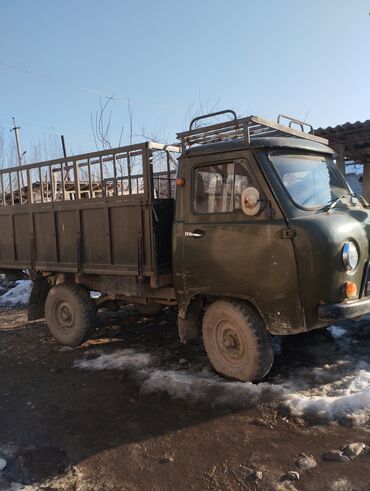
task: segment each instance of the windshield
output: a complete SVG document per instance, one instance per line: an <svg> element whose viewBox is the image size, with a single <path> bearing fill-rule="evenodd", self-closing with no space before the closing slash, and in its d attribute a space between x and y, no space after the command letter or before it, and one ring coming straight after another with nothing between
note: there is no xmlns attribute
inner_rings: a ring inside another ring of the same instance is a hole
<svg viewBox="0 0 370 491"><path fill-rule="evenodd" d="M321 208L337 199L348 195L351 191L345 179L330 156L291 154L285 154L270 154L270 158L286 189L294 202L299 206L305 208Z"/></svg>

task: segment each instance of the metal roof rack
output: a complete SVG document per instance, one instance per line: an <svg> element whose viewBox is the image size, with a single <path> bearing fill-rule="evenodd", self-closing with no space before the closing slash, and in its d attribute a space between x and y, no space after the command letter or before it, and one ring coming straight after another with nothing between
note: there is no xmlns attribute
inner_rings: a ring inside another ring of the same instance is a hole
<svg viewBox="0 0 370 491"><path fill-rule="evenodd" d="M328 140L315 135L313 127L303 121L280 114L277 119L277 123L257 116L251 116L242 118L238 118L235 112L231 110L224 110L196 117L191 122L188 131L177 134L177 138L181 141L182 150L184 151L194 145L201 145L211 143L241 139L248 143L262 137L297 137L317 142L328 145ZM231 114L233 119L211 125L200 127L196 127L197 123L202 120L224 115ZM288 125L284 125L279 122L283 119L288 120ZM296 129L291 126L296 126L301 129ZM304 131L306 127L309 131Z"/></svg>

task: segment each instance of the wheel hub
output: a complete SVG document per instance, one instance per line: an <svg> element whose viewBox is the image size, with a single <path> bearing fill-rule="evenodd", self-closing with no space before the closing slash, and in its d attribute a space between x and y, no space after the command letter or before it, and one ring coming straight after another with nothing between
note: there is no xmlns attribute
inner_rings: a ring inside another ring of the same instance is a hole
<svg viewBox="0 0 370 491"><path fill-rule="evenodd" d="M237 346L237 342L236 338L232 334L228 334L224 339L224 345L226 349L231 350L236 348Z"/></svg>
<svg viewBox="0 0 370 491"><path fill-rule="evenodd" d="M64 329L69 329L72 327L73 321L73 312L68 304L64 302L60 302L56 307L56 312L57 318L61 327Z"/></svg>
<svg viewBox="0 0 370 491"><path fill-rule="evenodd" d="M236 360L244 355L244 350L243 345L237 331L233 327L230 323L225 323L221 326L221 335L219 338L219 347L224 356L230 359Z"/></svg>

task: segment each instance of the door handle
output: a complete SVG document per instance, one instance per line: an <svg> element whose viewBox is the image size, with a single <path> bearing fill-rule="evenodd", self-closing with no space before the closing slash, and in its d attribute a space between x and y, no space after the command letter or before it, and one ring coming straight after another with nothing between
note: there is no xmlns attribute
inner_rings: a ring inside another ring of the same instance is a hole
<svg viewBox="0 0 370 491"><path fill-rule="evenodd" d="M204 236L205 234L205 232L201 230L193 230L195 231L191 232L186 231L184 234L185 237L200 238Z"/></svg>

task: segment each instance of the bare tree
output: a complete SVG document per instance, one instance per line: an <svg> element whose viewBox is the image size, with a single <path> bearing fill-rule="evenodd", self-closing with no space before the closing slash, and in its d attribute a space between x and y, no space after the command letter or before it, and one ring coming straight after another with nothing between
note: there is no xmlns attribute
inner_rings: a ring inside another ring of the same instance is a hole
<svg viewBox="0 0 370 491"><path fill-rule="evenodd" d="M189 124L194 118L198 116L215 112L220 110L220 99L219 99L213 103L208 99L204 101L199 97L198 101L194 102L194 101L189 102L185 115L184 120L184 128L188 128Z"/></svg>
<svg viewBox="0 0 370 491"><path fill-rule="evenodd" d="M100 97L98 110L91 114L91 126L95 144L97 149L109 149L113 147L112 143L112 139L110 134L112 115L111 103L115 100L115 94L110 95L112 96L106 97L105 101ZM127 97L127 113L129 132L125 138L124 131L124 125L122 124L117 146L121 146L126 138L130 145L133 145L134 133L134 128L133 124L134 116L134 111L130 99Z"/></svg>
<svg viewBox="0 0 370 491"><path fill-rule="evenodd" d="M144 126L143 125L140 131L140 132L137 136L145 140L150 141L163 143L167 144L171 144L167 134L166 129L165 127L156 126L151 130L148 129Z"/></svg>
<svg viewBox="0 0 370 491"><path fill-rule="evenodd" d="M106 98L104 104L102 98L99 99L99 107L95 114L91 113L91 126L94 138L95 144L98 150L100 148L107 149L112 148L110 134L110 129L112 114L112 109L107 113L109 105L114 98L114 94L111 96Z"/></svg>
<svg viewBox="0 0 370 491"><path fill-rule="evenodd" d="M61 156L62 150L59 136L55 134L44 134L31 148L29 153L32 162L38 162L51 159L55 159Z"/></svg>

